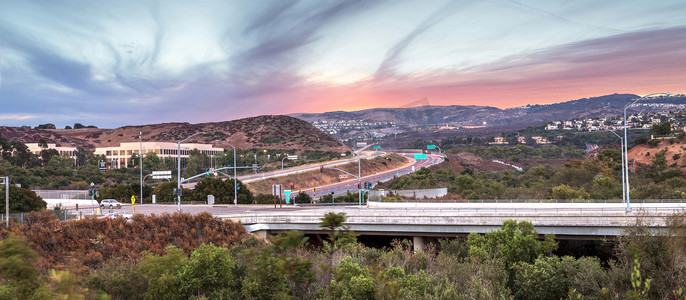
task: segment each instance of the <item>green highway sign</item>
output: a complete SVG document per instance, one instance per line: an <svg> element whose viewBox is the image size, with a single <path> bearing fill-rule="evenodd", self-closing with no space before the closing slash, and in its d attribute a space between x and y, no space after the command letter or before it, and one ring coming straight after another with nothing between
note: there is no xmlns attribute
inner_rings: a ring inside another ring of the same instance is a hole
<svg viewBox="0 0 686 300"><path fill-rule="evenodd" d="M426 154L414 154L414 159L426 159Z"/></svg>
<svg viewBox="0 0 686 300"><path fill-rule="evenodd" d="M436 146L434 145L427 145L427 149L430 150L435 150L436 148Z"/></svg>
<svg viewBox="0 0 686 300"><path fill-rule="evenodd" d="M379 150L377 149L381 149L381 147L379 146L375 146L372 148Z"/></svg>

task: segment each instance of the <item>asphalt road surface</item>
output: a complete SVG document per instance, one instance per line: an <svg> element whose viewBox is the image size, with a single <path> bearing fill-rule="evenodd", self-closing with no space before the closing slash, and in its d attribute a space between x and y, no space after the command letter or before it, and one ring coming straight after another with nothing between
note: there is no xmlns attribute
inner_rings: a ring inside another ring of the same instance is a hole
<svg viewBox="0 0 686 300"><path fill-rule="evenodd" d="M426 167L440 163L443 161L443 157L438 155L428 154L426 159L415 160L413 164L399 169L362 177L362 185L366 182L370 182L375 185L378 182L384 182L392 179L396 176L400 176L411 173L418 170L422 167ZM357 179L353 179L347 181L329 185L317 187L315 192L310 189L304 191L314 198L329 194L333 192L335 196L345 195L348 191L352 193L358 193L357 183ZM413 159L413 154L403 153L397 153L399 154ZM297 194L295 190L293 194Z"/></svg>

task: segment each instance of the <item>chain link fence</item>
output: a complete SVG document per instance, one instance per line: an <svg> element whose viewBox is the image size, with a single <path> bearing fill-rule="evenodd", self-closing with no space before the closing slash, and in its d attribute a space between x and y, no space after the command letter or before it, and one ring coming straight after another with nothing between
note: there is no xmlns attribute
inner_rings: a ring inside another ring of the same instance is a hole
<svg viewBox="0 0 686 300"><path fill-rule="evenodd" d="M90 200L90 196L88 194L88 190L33 190L38 196L44 199L62 199L66 200L70 199L81 200Z"/></svg>

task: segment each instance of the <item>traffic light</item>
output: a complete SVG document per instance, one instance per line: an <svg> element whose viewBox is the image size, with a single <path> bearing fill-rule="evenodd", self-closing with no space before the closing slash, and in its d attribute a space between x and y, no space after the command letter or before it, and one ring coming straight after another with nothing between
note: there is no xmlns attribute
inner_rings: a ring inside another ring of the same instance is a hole
<svg viewBox="0 0 686 300"><path fill-rule="evenodd" d="M361 182L358 181L357 187L359 188L357 189L361 189Z"/></svg>
<svg viewBox="0 0 686 300"><path fill-rule="evenodd" d="M316 192L316 188L313 188L312 191L315 192Z"/></svg>
<svg viewBox="0 0 686 300"><path fill-rule="evenodd" d="M237 182L236 187L237 190L240 190L240 183Z"/></svg>
<svg viewBox="0 0 686 300"><path fill-rule="evenodd" d="M322 164L320 167L320 173L323 173L323 170L324 168Z"/></svg>
<svg viewBox="0 0 686 300"><path fill-rule="evenodd" d="M291 190L294 190L294 183L292 182L291 181L290 186Z"/></svg>

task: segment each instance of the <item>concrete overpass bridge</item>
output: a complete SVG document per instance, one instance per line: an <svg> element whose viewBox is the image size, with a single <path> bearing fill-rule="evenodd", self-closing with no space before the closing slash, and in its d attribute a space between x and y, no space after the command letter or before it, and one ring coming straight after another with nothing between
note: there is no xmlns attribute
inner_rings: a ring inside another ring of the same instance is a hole
<svg viewBox="0 0 686 300"><path fill-rule="evenodd" d="M686 203L642 203L632 204L633 212L625 213L625 204L619 203L376 203L372 202L368 206L358 207L321 207L295 210L267 211L250 211L240 214L219 216L224 218L242 222L248 231L264 236L290 230L298 230L310 234L326 234L317 226L323 215L328 212L344 212L347 216L346 226L360 235L405 237L413 239L415 245L422 245L427 237L452 237L466 235L472 232L483 233L500 228L505 220L510 219L531 221L539 234L555 234L558 239L598 239L621 235L626 228L636 224L638 219L657 234L664 234L669 230L666 226L667 216L686 211Z"/></svg>

